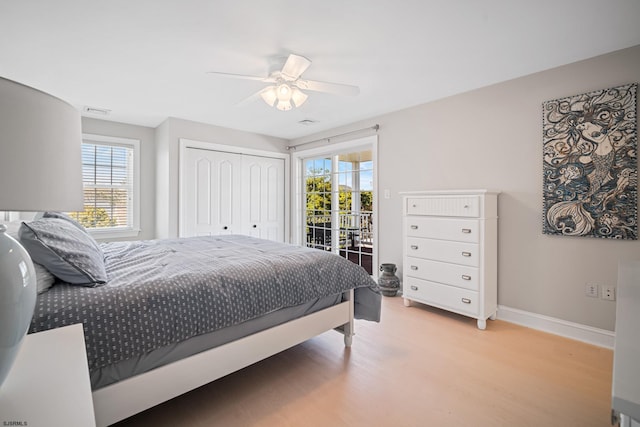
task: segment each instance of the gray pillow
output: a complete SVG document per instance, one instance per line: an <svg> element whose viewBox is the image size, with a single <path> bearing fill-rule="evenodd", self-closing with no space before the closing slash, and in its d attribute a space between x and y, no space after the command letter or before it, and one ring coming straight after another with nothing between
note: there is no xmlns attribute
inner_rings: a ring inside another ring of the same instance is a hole
<svg viewBox="0 0 640 427"><path fill-rule="evenodd" d="M40 294L48 290L53 285L55 281L55 277L43 266L37 263L33 263L36 275L37 289L37 293Z"/></svg>
<svg viewBox="0 0 640 427"><path fill-rule="evenodd" d="M46 291L54 284L55 278L46 268L39 264L34 262L34 269L36 274L37 290L38 294L42 293ZM10 236L19 241L19 229L21 225L21 221L12 221L4 224L7 228L6 234Z"/></svg>
<svg viewBox="0 0 640 427"><path fill-rule="evenodd" d="M94 286L106 283L107 276L104 264L104 255L93 238L65 219L53 218L44 218L28 223L22 223L19 232L20 241L29 253L33 261L42 265L55 276L67 283L88 286Z"/></svg>

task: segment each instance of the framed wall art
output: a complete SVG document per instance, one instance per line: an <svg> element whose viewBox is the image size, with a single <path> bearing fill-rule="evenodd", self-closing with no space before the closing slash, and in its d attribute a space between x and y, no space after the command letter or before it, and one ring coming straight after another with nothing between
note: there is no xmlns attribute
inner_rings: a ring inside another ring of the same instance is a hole
<svg viewBox="0 0 640 427"><path fill-rule="evenodd" d="M637 119L636 104L637 84L630 84L549 101L543 103L543 233L552 235L581 236L620 239L637 239Z"/></svg>

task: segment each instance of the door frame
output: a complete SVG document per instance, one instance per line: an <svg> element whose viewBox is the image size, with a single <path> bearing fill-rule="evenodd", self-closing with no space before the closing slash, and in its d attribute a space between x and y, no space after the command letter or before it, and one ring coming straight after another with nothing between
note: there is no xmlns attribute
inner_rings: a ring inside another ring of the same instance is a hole
<svg viewBox="0 0 640 427"><path fill-rule="evenodd" d="M292 198L292 207L291 216L292 220L291 233L291 243L298 245L305 245L304 237L302 231L305 208L303 173L303 161L309 157L330 156L347 151L371 150L372 154L373 168L373 213L375 220L373 224L373 245L372 272L376 271L378 263L378 225L380 221L378 205L378 162L377 158L378 146L378 134L360 138L309 149L297 151L291 154L292 170L291 178Z"/></svg>
<svg viewBox="0 0 640 427"><path fill-rule="evenodd" d="M185 215L184 211L186 204L184 200L185 188L184 190L185 181L184 174L186 171L186 167L184 163L186 150L190 148L256 156L269 158L284 159L284 238L285 242L290 242L291 231L290 222L290 184L291 180L290 175L290 155L287 153L282 153L223 144L181 138L179 139L178 184L178 236L182 236L184 231L183 226L182 219Z"/></svg>

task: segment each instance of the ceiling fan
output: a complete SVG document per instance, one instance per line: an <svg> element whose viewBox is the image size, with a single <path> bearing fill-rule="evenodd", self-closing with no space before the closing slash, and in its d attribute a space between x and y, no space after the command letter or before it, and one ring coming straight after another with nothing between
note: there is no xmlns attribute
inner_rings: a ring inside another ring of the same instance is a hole
<svg viewBox="0 0 640 427"><path fill-rule="evenodd" d="M351 85L325 82L302 79L301 77L311 64L309 58L294 54L290 54L281 70L274 71L269 76L265 77L209 71L208 73L234 78L261 81L270 84L239 104L242 104L259 96L269 105L283 111L291 110L293 106L299 107L307 100L308 95L301 90L328 93L342 95L354 96L359 94L359 87Z"/></svg>

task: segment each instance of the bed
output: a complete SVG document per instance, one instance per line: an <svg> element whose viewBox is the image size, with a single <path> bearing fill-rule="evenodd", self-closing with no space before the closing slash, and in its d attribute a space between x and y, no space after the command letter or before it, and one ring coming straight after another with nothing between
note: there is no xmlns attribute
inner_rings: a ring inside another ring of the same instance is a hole
<svg viewBox="0 0 640 427"><path fill-rule="evenodd" d="M351 345L356 317L379 322L381 297L377 285L362 268L336 255L322 251L237 235L125 242L96 243L79 224L62 214L51 213L46 217L21 225L19 236L35 262L58 278L54 286L39 292L30 333L77 323L83 326L97 425L109 425L272 355L328 330L335 329L343 333L346 347Z"/></svg>

